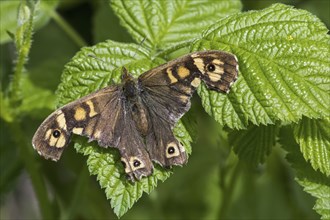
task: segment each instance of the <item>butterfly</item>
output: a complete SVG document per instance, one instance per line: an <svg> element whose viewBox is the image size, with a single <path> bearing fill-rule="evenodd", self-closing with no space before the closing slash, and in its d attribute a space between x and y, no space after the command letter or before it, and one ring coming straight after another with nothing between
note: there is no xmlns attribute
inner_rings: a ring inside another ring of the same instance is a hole
<svg viewBox="0 0 330 220"><path fill-rule="evenodd" d="M172 130L176 123L190 108L190 99L202 80L209 89L221 92L228 93L232 84L236 81L238 74L238 61L235 55L221 51L210 50L192 53L176 59L141 74L138 78L134 78L128 73L127 69L123 68L121 84L108 86L63 106L47 117L37 130L32 140L32 144L39 154L48 159L59 160L65 147L68 146L72 134L89 137L89 141L96 141L100 147L113 147L118 149L121 156L121 160L128 178L132 181L139 180L143 177L151 175L153 171L153 162L157 163L164 167L170 167L174 165L184 165L187 161L187 154L183 145L175 137Z"/></svg>

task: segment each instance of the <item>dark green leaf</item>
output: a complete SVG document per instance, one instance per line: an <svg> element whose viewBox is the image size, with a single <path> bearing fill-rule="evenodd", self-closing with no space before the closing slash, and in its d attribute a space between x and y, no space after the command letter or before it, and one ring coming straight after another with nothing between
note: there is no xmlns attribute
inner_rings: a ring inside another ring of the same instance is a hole
<svg viewBox="0 0 330 220"><path fill-rule="evenodd" d="M287 127L281 129L280 136L280 142L284 149L288 151L287 158L296 172L297 180L299 184L303 186L305 191L317 198L314 208L321 216L321 219L330 219L330 178L324 174L318 171L314 170L310 164L305 160L303 156L299 150L299 146L293 138L293 130Z"/></svg>
<svg viewBox="0 0 330 220"><path fill-rule="evenodd" d="M260 126L256 126L254 125L245 130L233 131L229 132L229 142L233 147L235 152L242 161L246 161L249 165L256 166L260 163L264 163L265 159L270 153L275 143L278 128L276 125Z"/></svg>
<svg viewBox="0 0 330 220"><path fill-rule="evenodd" d="M295 139L300 146L300 149L303 154L304 158L311 163L312 167L316 170L320 169L320 171L330 177L330 121L327 119L309 119L304 117L299 123L293 126Z"/></svg>

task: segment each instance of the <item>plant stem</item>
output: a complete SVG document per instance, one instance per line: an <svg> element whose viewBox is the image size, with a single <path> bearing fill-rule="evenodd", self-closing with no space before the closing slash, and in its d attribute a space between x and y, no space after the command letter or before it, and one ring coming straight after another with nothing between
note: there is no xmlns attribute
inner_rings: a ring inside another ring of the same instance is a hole
<svg viewBox="0 0 330 220"><path fill-rule="evenodd" d="M48 11L50 15L61 28L62 28L78 47L82 47L87 46L87 44L84 40L69 24L54 10L48 10Z"/></svg>
<svg viewBox="0 0 330 220"><path fill-rule="evenodd" d="M77 180L77 184L74 191L73 197L71 201L67 210L60 219L66 220L67 219L73 219L75 213L76 213L78 206L79 208L80 201L84 198L81 198L85 195L82 193L83 191L84 193L87 182L89 176L89 172L87 171L87 167L83 166L85 167L82 167L81 171L78 176L79 176L79 179Z"/></svg>
<svg viewBox="0 0 330 220"><path fill-rule="evenodd" d="M22 98L21 89L22 77L24 69L25 64L31 47L31 41L33 29L33 20L35 11L34 10L34 5L29 7L25 4L23 2L20 6L19 13L20 20L18 21L19 25L16 32L15 37L15 43L17 51L18 57L16 62L15 69L12 82L11 81L10 88L11 104L15 109L19 104L19 100L20 102ZM24 20L29 14L28 21Z"/></svg>
<svg viewBox="0 0 330 220"><path fill-rule="evenodd" d="M226 215L226 211L228 210L229 205L231 205L231 201L233 194L233 192L236 186L237 179L241 169L240 168L239 162L238 161L235 165L233 172L229 181L227 185L225 182L225 181L220 182L219 186L223 188L220 189L223 191L223 194L221 206L218 213L218 219L224 219ZM224 175L222 178L226 178Z"/></svg>

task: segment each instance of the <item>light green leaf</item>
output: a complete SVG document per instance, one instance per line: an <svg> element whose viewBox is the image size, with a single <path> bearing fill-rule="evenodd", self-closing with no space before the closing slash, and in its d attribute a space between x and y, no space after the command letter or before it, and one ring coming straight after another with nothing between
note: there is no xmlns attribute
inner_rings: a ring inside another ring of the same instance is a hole
<svg viewBox="0 0 330 220"><path fill-rule="evenodd" d="M11 40L10 36L8 35L7 31L11 31L9 32L14 33L17 25L17 12L20 1L1 1L0 4L0 43L5 43Z"/></svg>
<svg viewBox="0 0 330 220"><path fill-rule="evenodd" d="M0 109L0 118L7 122L12 122L14 118L12 112L11 108L10 107L10 102L7 96L6 98L4 94L1 90L0 92L0 104L1 102Z"/></svg>
<svg viewBox="0 0 330 220"><path fill-rule="evenodd" d="M329 48L330 42L327 28L320 20L308 12L280 4L276 4L261 11L252 11L227 17L221 20L204 32L202 39L195 43L193 50L219 49L232 52L238 57L240 68L239 80L234 85L229 95L225 95L208 91L203 85L199 91L205 110L219 122L232 128L244 128L250 121L254 124L273 124L279 120L285 122L296 122L304 115L310 118L317 118L329 115L330 61L329 62L330 53Z"/></svg>
<svg viewBox="0 0 330 220"><path fill-rule="evenodd" d="M59 86L57 93L60 100L60 106L115 82L119 83L121 74L121 68L116 68L124 66L136 77L145 71L165 61L158 59L152 60L147 50L137 45L120 43L109 41L90 47L83 48L66 66L62 76L62 82ZM171 170L166 170L156 165L153 175L132 184L125 177L125 173L121 164L118 152L114 149L104 149L100 147L95 143L87 143L86 138L79 138L75 147L78 152L88 156L87 164L91 174L96 175L101 187L105 188L105 192L108 199L111 199L111 204L117 216L122 216L142 196L143 192L149 193L156 187L158 180L164 181L171 174ZM179 122L174 131L175 135L184 144L189 154L191 151L190 143L191 138L183 125Z"/></svg>
<svg viewBox="0 0 330 220"><path fill-rule="evenodd" d="M263 125L257 126L253 125L248 128L249 129L237 131L231 131L228 136L230 145L233 146L235 152L242 161L246 161L249 165L256 166L260 163L264 162L266 157L270 154L272 147L275 145L278 128L276 125L272 125L264 126Z"/></svg>
<svg viewBox="0 0 330 220"><path fill-rule="evenodd" d="M13 39L11 39L7 32L8 31L12 33L16 33L17 23L17 19L18 9L21 2L22 1L11 1L7 0L9 1L0 1L0 43L6 43ZM49 14L46 10L54 10L57 4L58 4L58 0L53 0L51 1L37 1L36 7L35 22L34 20L36 29L40 28L48 22L50 18Z"/></svg>
<svg viewBox="0 0 330 220"><path fill-rule="evenodd" d="M144 43L148 46L156 50L163 49L186 41L190 41L199 36L201 32L216 21L223 17L240 11L241 7L241 2L236 0L229 1L227 0L206 0L192 1L188 0L166 1L152 1L144 0L140 1L120 0L111 1L111 6L120 19L122 24L129 32L136 42L140 42L144 39L146 39Z"/></svg>
<svg viewBox="0 0 330 220"><path fill-rule="evenodd" d="M19 113L28 114L26 113L33 115L36 111L37 115L39 112L35 110L42 109L53 109L55 105L55 96L53 92L49 90L37 87L38 86L33 85L33 84L27 76L25 74L22 80L22 91L23 97L22 102L18 109Z"/></svg>
<svg viewBox="0 0 330 220"><path fill-rule="evenodd" d="M313 169L310 163L307 162L299 150L299 145L295 141L293 137L293 132L291 128L286 127L281 129L280 134L280 142L284 149L288 151L287 158L293 168L295 169L298 183L303 186L305 191L310 194L316 198L316 203L314 208L317 213L321 215L321 219L330 219L330 178L324 174L320 172Z"/></svg>
<svg viewBox="0 0 330 220"><path fill-rule="evenodd" d="M299 123L293 126L295 139L300 146L300 149L305 159L310 162L312 166L315 170L319 169L320 171L328 176L330 175L330 123L329 119L309 119L304 117Z"/></svg>

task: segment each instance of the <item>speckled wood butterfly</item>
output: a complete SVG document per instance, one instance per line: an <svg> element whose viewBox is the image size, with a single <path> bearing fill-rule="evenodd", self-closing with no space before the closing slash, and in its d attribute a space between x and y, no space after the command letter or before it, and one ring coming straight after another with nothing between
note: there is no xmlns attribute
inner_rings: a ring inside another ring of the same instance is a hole
<svg viewBox="0 0 330 220"><path fill-rule="evenodd" d="M113 147L118 149L128 178L133 181L152 174L153 168L152 160L164 167L168 167L185 164L187 160L185 149L175 137L172 131L175 124L190 107L190 98L202 80L208 88L220 92L228 93L231 86L238 76L238 61L234 55L220 51L203 51L192 53L159 66L144 73L136 79L131 76L125 68L123 68L122 83L118 85L111 85L68 104L55 111L40 126L33 137L32 144L39 154L47 158L57 161L68 144L72 134L87 136L90 141L96 140L101 147Z"/></svg>

